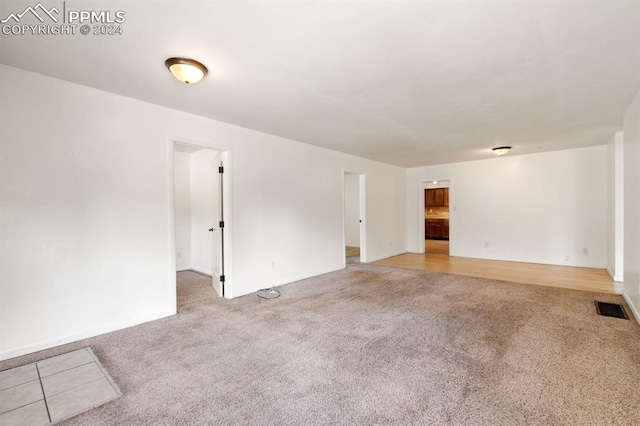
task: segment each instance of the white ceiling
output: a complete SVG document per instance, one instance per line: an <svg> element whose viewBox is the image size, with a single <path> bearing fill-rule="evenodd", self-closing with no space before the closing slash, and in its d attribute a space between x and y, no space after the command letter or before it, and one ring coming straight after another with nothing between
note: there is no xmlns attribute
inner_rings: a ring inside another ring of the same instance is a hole
<svg viewBox="0 0 640 426"><path fill-rule="evenodd" d="M511 155L602 144L621 126L622 116L640 85L640 0L565 0L315 1L190 1L178 0L89 2L77 0L66 2L66 8L124 10L127 18L122 36L0 36L0 59L1 63L315 145L402 166L416 166L493 157L488 148L497 145L514 145ZM169 56L190 56L206 64L211 72L200 84L186 87L172 78L163 63ZM0 20L38 1L1 1ZM62 1L43 1L44 6L62 8Z"/></svg>

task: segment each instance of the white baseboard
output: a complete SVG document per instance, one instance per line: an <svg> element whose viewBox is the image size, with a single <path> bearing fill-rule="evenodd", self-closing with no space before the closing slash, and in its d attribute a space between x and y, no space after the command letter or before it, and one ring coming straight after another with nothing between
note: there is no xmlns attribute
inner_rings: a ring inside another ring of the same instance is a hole
<svg viewBox="0 0 640 426"><path fill-rule="evenodd" d="M623 277L619 275L615 275L608 266L605 268L607 272L614 281L622 283L623 281Z"/></svg>
<svg viewBox="0 0 640 426"><path fill-rule="evenodd" d="M200 268L196 267L192 267L188 269L205 275L213 276L213 272L211 270L207 270Z"/></svg>
<svg viewBox="0 0 640 426"><path fill-rule="evenodd" d="M403 251L399 251L382 255L368 258L366 262L367 263L369 263L384 259L391 257L392 257L407 253L407 251L401 250Z"/></svg>
<svg viewBox="0 0 640 426"><path fill-rule="evenodd" d="M201 268L190 266L185 266L187 267L182 267L176 268L176 271L179 272L189 271L193 271L206 275L212 276L212 271Z"/></svg>
<svg viewBox="0 0 640 426"><path fill-rule="evenodd" d="M0 351L0 361L44 350L96 336L123 329L176 314L176 310L173 311L150 315L146 317L142 317L132 321L128 322L119 323L84 331L79 333L69 335L54 339L39 342L11 349Z"/></svg>
<svg viewBox="0 0 640 426"><path fill-rule="evenodd" d="M324 271L315 271L311 273L299 274L294 275L290 275L279 280L275 282L270 281L266 281L259 285L259 287L250 289L243 290L239 290L234 294L233 298L241 297L250 294L257 292L258 290L271 287L272 285L276 287L281 287L303 280L334 272L345 270L345 266L339 265Z"/></svg>
<svg viewBox="0 0 640 426"><path fill-rule="evenodd" d="M640 324L640 314L625 292L623 291L622 290L622 295L627 304L630 308L636 320L636 322Z"/></svg>

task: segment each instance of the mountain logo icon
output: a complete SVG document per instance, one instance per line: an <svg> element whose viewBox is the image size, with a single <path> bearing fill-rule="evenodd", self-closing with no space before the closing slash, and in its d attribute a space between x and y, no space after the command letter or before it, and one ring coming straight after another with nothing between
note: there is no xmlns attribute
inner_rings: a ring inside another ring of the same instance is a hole
<svg viewBox="0 0 640 426"><path fill-rule="evenodd" d="M59 11L55 6L48 10L42 3L38 3L35 7L28 6L22 13L16 14L12 13L3 20L0 23L5 24L12 20L16 23L19 23L22 18L29 13L36 17L42 24L46 21L43 17L49 17L52 21L57 23L58 19L52 14L54 13L58 15Z"/></svg>

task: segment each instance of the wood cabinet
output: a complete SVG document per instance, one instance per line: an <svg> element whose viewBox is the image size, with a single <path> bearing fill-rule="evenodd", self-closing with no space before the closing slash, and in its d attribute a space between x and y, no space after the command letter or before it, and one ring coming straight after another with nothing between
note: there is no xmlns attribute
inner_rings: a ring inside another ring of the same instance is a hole
<svg viewBox="0 0 640 426"><path fill-rule="evenodd" d="M449 240L449 219L425 219L425 239L442 239Z"/></svg>
<svg viewBox="0 0 640 426"><path fill-rule="evenodd" d="M434 192L435 206L444 206L444 188L440 188L442 189L435 189Z"/></svg>
<svg viewBox="0 0 640 426"><path fill-rule="evenodd" d="M444 207L449 206L449 188L437 188L435 189L425 189L425 208L434 207Z"/></svg>
<svg viewBox="0 0 640 426"><path fill-rule="evenodd" d="M433 190L425 189L425 208L433 206L435 203L435 194Z"/></svg>

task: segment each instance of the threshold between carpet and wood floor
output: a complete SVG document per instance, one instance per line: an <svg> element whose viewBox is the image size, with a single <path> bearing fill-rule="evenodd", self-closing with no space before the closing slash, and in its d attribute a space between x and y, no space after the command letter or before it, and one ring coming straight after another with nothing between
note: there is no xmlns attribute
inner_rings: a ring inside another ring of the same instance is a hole
<svg viewBox="0 0 640 426"><path fill-rule="evenodd" d="M66 421L65 425L168 424L479 424L640 424L640 329L636 322L597 315L593 300L624 304L620 296L506 282L366 264L354 264L345 269L282 286L280 299L266 300L250 295L231 300L218 298L211 287L210 278L191 272L178 273L179 308L178 315L0 363L1 370L43 359L56 354L90 345L124 393L116 400Z"/></svg>

